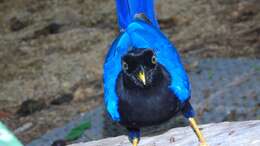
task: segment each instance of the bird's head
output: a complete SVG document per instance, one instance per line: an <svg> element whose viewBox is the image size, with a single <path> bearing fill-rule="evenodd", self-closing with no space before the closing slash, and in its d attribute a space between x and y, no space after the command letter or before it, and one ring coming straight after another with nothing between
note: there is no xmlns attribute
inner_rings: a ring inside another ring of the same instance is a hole
<svg viewBox="0 0 260 146"><path fill-rule="evenodd" d="M155 81L158 76L159 68L160 68L157 62L155 54L151 49L136 49L129 51L127 54L122 57L123 78L126 84L128 84L143 88L151 86L155 83Z"/></svg>

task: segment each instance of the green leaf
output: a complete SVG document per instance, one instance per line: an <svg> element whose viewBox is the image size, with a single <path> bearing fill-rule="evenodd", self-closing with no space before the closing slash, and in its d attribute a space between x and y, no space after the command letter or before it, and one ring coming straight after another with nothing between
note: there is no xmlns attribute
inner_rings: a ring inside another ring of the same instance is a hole
<svg viewBox="0 0 260 146"><path fill-rule="evenodd" d="M260 66L256 65L254 65L252 66L255 71L258 72L260 71Z"/></svg>
<svg viewBox="0 0 260 146"><path fill-rule="evenodd" d="M72 141L77 139L83 134L85 130L90 128L91 127L91 123L89 121L87 122L81 123L81 124L71 130L65 138L67 141Z"/></svg>
<svg viewBox="0 0 260 146"><path fill-rule="evenodd" d="M212 70L209 70L208 73L208 77L210 80L213 79L214 73Z"/></svg>

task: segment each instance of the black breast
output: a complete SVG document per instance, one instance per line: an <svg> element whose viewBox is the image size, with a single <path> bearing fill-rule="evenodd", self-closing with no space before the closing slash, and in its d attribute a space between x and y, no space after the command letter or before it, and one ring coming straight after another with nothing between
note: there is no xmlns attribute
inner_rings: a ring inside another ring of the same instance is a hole
<svg viewBox="0 0 260 146"><path fill-rule="evenodd" d="M147 88L128 88L124 85L123 80L123 73L120 73L119 77L117 81L117 92L119 99L119 111L121 118L120 123L125 126L129 128L139 128L159 124L168 120L176 114L179 110L179 102L177 98L171 90L168 87L170 80L168 73L166 71L162 71L162 75L157 81L155 85Z"/></svg>

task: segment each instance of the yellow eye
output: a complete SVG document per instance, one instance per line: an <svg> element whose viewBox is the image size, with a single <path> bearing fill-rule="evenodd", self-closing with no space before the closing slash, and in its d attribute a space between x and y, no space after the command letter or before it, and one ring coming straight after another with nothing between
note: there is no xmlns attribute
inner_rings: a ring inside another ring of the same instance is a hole
<svg viewBox="0 0 260 146"><path fill-rule="evenodd" d="M151 62L154 64L156 64L157 61L155 56L152 56Z"/></svg>
<svg viewBox="0 0 260 146"><path fill-rule="evenodd" d="M124 70L128 70L128 64L127 63L123 61L122 65L123 69Z"/></svg>

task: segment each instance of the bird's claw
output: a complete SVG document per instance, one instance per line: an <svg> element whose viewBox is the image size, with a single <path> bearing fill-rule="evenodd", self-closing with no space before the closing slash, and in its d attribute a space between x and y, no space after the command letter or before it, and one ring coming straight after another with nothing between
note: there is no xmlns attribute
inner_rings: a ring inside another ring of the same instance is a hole
<svg viewBox="0 0 260 146"><path fill-rule="evenodd" d="M205 142L201 143L200 144L199 146L210 146Z"/></svg>
<svg viewBox="0 0 260 146"><path fill-rule="evenodd" d="M132 142L133 146L137 146L139 142L138 138L134 138Z"/></svg>

